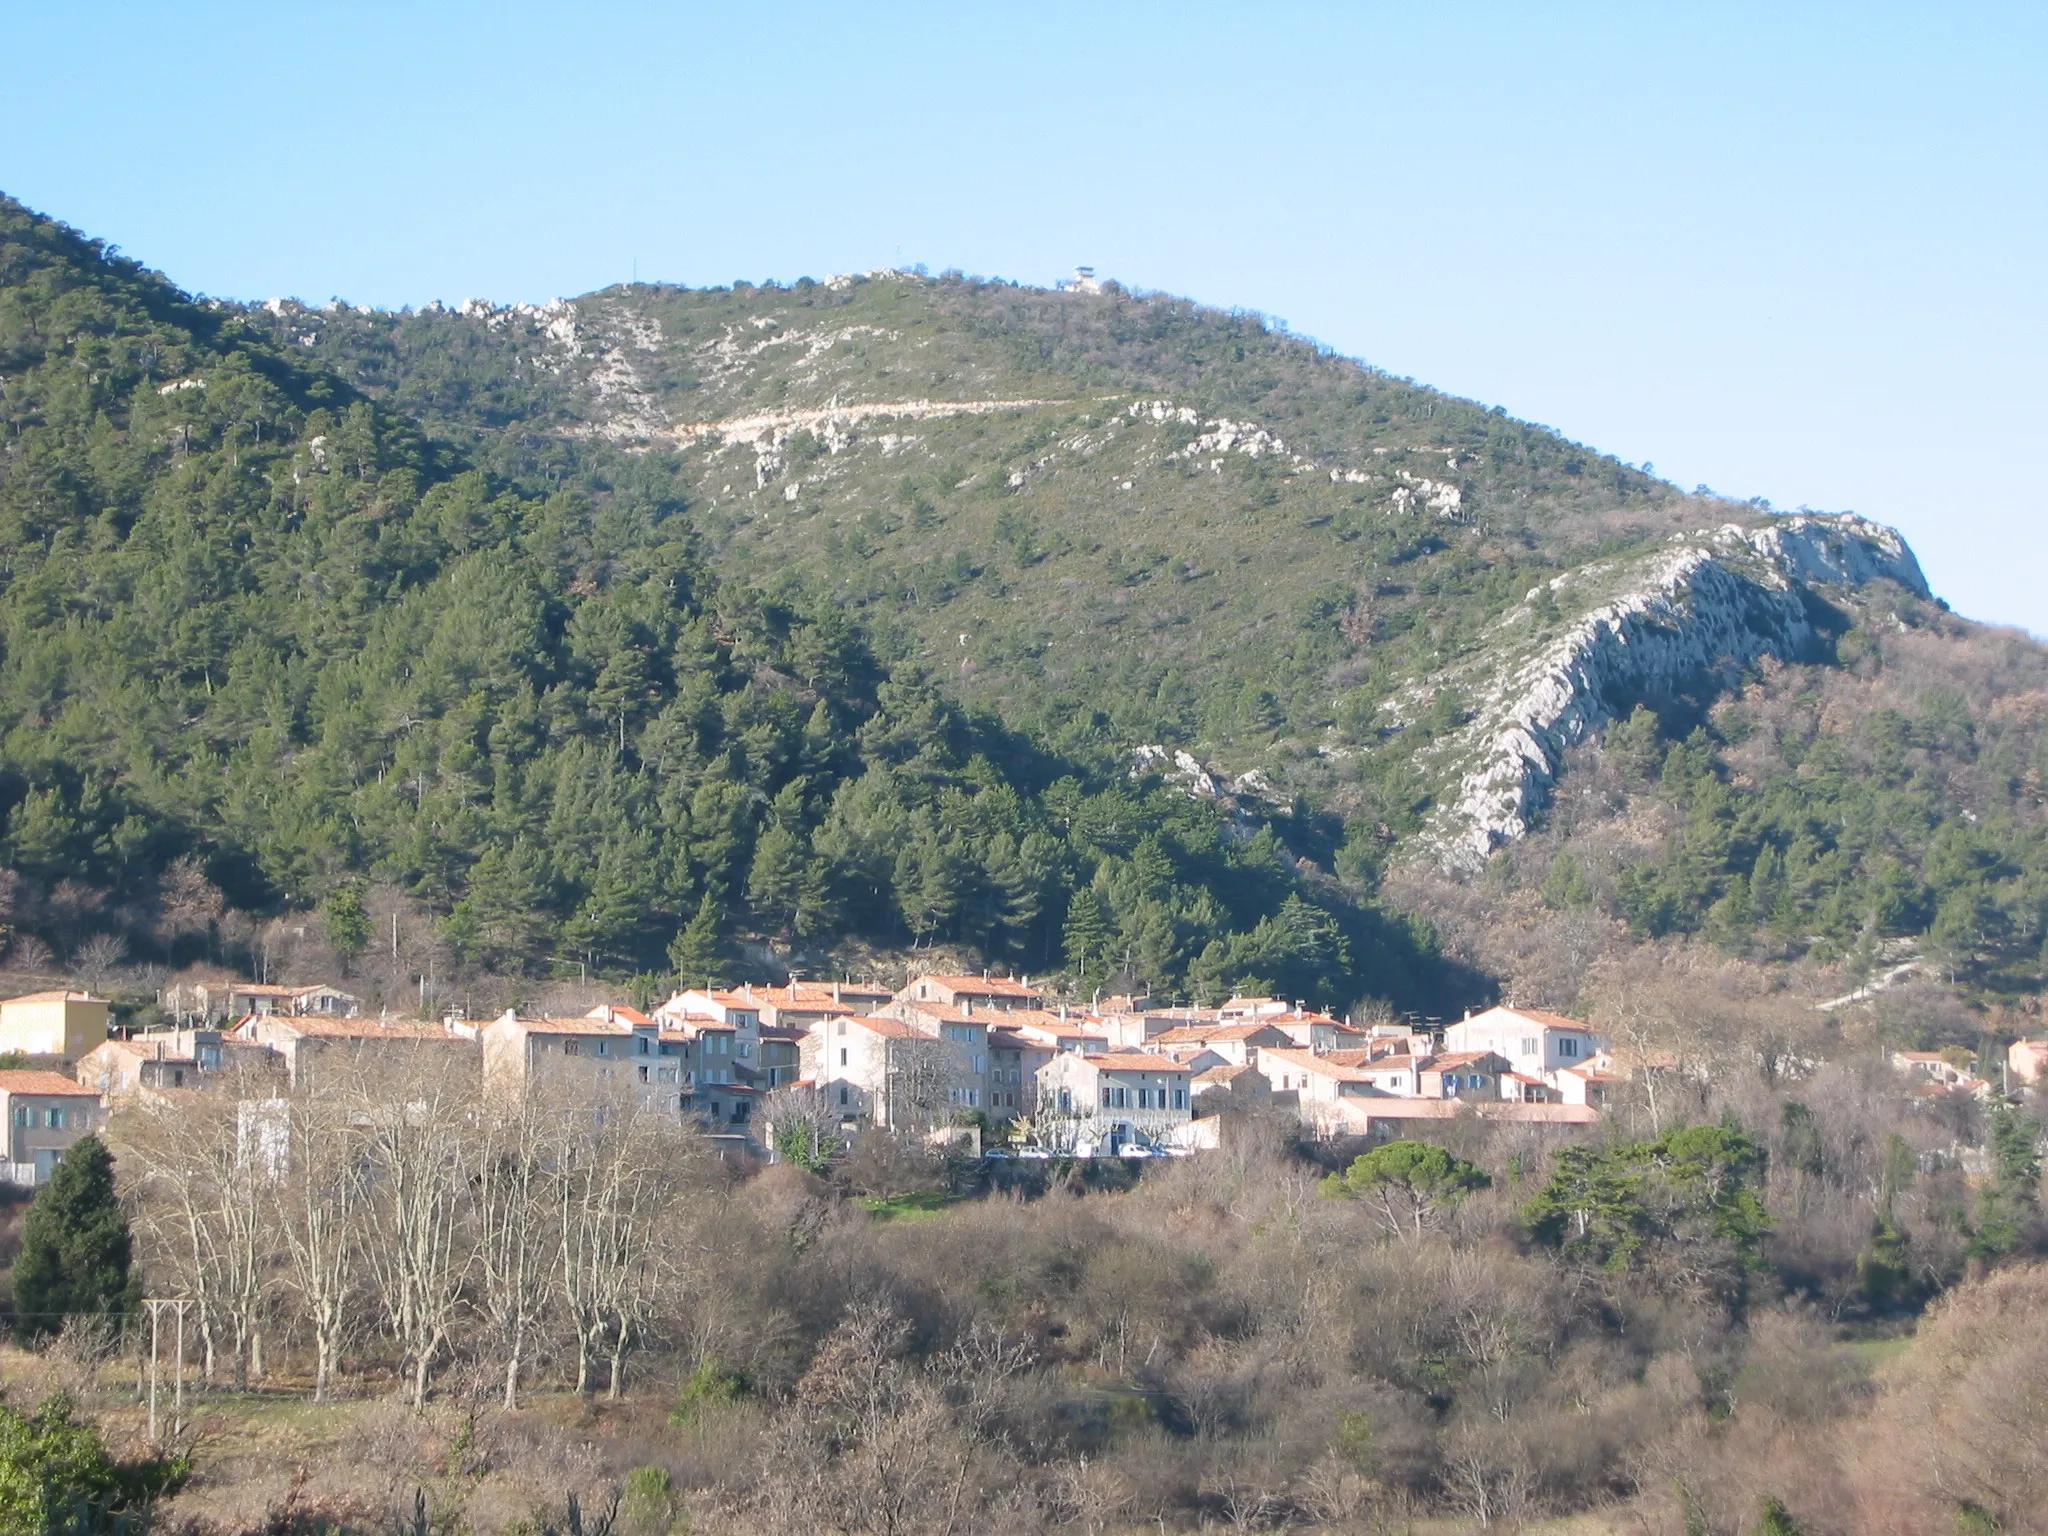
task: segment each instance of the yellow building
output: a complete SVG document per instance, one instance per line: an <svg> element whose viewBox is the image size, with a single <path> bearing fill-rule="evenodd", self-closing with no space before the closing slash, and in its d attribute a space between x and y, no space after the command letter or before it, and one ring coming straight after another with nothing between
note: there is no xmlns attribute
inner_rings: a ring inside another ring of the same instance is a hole
<svg viewBox="0 0 2048 1536"><path fill-rule="evenodd" d="M80 991L43 991L0 1001L0 1053L18 1053L29 1056L59 1056L75 1061L108 1039L108 1001Z"/></svg>

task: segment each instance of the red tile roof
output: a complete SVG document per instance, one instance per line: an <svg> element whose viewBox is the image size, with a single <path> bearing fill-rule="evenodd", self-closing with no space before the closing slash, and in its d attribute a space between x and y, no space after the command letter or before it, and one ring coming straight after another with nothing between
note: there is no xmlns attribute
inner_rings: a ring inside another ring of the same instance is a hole
<svg viewBox="0 0 2048 1536"><path fill-rule="evenodd" d="M55 1072L35 1070L0 1070L0 1092L25 1095L99 1098L99 1093Z"/></svg>
<svg viewBox="0 0 2048 1536"><path fill-rule="evenodd" d="M60 1001L71 1002L103 1002L107 1000L93 996L88 992L61 990L48 990L0 1000L9 1003L34 1003Z"/></svg>
<svg viewBox="0 0 2048 1536"><path fill-rule="evenodd" d="M382 1021L374 1019L335 1019L315 1016L268 1014L251 1014L238 1027L245 1028L253 1022L288 1030L303 1037L319 1037L339 1039L384 1039L443 1040L459 1043L469 1043L441 1025L402 1021Z"/></svg>
<svg viewBox="0 0 2048 1536"><path fill-rule="evenodd" d="M1166 1058L1139 1052L1120 1051L1078 1056L1074 1058L1088 1063L1101 1070L1121 1072L1146 1072L1185 1073L1187 1068Z"/></svg>
<svg viewBox="0 0 2048 1536"><path fill-rule="evenodd" d="M929 974L915 978L912 983L928 982L944 986L949 990L974 996L990 996L1032 999L1042 995L1039 990L1016 978Z"/></svg>

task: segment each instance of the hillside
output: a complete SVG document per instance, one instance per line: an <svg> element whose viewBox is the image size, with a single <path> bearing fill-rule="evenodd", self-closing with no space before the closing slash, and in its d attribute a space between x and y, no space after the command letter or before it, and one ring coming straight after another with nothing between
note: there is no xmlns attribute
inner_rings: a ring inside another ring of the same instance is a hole
<svg viewBox="0 0 2048 1536"><path fill-rule="evenodd" d="M878 658L828 593L756 591L706 570L690 519L655 495L523 494L222 307L196 304L138 266L11 204L0 213L0 405L8 436L0 487L0 797L6 801L7 921L19 938L74 954L108 940L142 960L259 959L231 915L318 910L339 963L368 946L365 882L398 892L433 935L412 965L503 980L575 965L611 974L761 971L855 947L963 946L992 962L1043 970L1071 963L1076 986L1135 968L1163 989L1212 991L1255 982L1338 1004L1376 984L1420 1001L1454 976L1404 924L1292 861L1287 815L1258 819L1059 754L945 698L914 667Z"/></svg>
<svg viewBox="0 0 2048 1536"><path fill-rule="evenodd" d="M1691 495L1538 427L1344 360L1252 317L1121 290L1054 292L913 272L703 291L644 285L546 305L401 312L193 302L158 277L10 204L4 239L4 768L13 926L64 954L111 933L137 958L249 957L258 918L341 906L344 963L366 907L405 916L408 970L508 979L579 965L610 973L868 964L930 944L1093 986L1117 977L1186 996L1257 983L1342 1006L1370 997L1441 1011L1504 984L1572 1003L1591 973L1559 956L1704 953L1820 998L1901 966L1979 1003L2022 998L2038 983L2048 887L2042 816L2041 647L1949 616L1890 529Z"/></svg>
<svg viewBox="0 0 2048 1536"><path fill-rule="evenodd" d="M1365 886L1400 864L1406 896L1442 914L1475 898L1441 891L1429 865L1465 879L1544 822L1552 787L1612 722L1650 704L1655 758L1683 739L1736 800L1758 749L1728 691L1755 699L1850 695L1838 718L1892 731L1854 809L1795 744L1775 764L1776 822L1725 841L1681 834L1656 773L1615 810L1632 835L1587 854L1603 912L1639 940L1714 931L1726 951L1868 968L1882 952L1921 954L1946 901L1947 976L2024 991L2037 969L2040 804L2027 771L1986 782L1957 751L2032 763L2038 738L2033 714L2006 696L2036 669L2039 647L1947 616L1897 534L1854 518L1792 517L1678 489L1546 430L1338 357L1252 317L1121 290L1049 292L959 277L896 273L704 291L642 285L549 304L386 314L274 302L251 316L527 485L578 484L595 497L656 494L689 511L713 567L768 590L821 593L859 613L888 653L925 662L949 691L1079 751L1116 753L1156 742L1254 798L1305 803L1344 825L1301 849ZM1749 942L1769 922L1727 896L1758 860L1822 868L1817 889L1777 917L1778 944ZM1915 718L1967 716L1972 744L1957 749ZM1891 801L1901 752L1914 754L1910 811ZM1856 738L1814 724L1864 769Z"/></svg>

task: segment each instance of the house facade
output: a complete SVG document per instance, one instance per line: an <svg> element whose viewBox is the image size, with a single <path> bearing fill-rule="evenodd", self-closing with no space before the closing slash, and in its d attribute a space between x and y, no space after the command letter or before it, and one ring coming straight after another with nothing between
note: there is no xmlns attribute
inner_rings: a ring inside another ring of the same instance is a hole
<svg viewBox="0 0 2048 1536"><path fill-rule="evenodd" d="M6 1177L17 1185L33 1187L48 1181L63 1153L79 1140L104 1129L106 1116L100 1094L72 1079L51 1071L0 1071L0 1119L6 1124L8 1140Z"/></svg>
<svg viewBox="0 0 2048 1536"><path fill-rule="evenodd" d="M78 1060L72 1072L77 1082L114 1102L151 1091L204 1088L221 1081L224 1074L273 1071L281 1068L281 1060L266 1047L231 1039L215 1028L155 1031L125 1039L109 1039Z"/></svg>
<svg viewBox="0 0 2048 1536"><path fill-rule="evenodd" d="M1068 1143L1059 1150L1076 1151L1105 1148L1113 1152L1166 1139L1193 1118L1189 1071L1165 1057L1142 1052L1079 1053L1062 1051L1039 1071L1037 1122L1041 1136Z"/></svg>
<svg viewBox="0 0 2048 1536"><path fill-rule="evenodd" d="M1042 993L1030 985L1028 978L928 974L916 978L894 996L898 1003L934 1004L951 1008L973 1007L983 1011L1042 1010L1044 1002Z"/></svg>
<svg viewBox="0 0 2048 1536"><path fill-rule="evenodd" d="M1448 1053L1490 1051L1506 1059L1514 1071L1552 1083L1558 1071L1585 1066L1607 1043L1583 1022L1540 1010L1498 1006L1449 1026L1444 1033L1443 1050Z"/></svg>
<svg viewBox="0 0 2048 1536"><path fill-rule="evenodd" d="M388 1074L455 1070L475 1072L477 1042L442 1025L358 1019L332 1019L272 1013L249 1016L223 1037L264 1046L279 1056L292 1088L303 1087L325 1070L349 1070Z"/></svg>
<svg viewBox="0 0 2048 1536"><path fill-rule="evenodd" d="M666 1023L680 1023L691 1019L710 1020L732 1029L737 1070L742 1081L753 1082L759 1062L760 1032L763 1016L761 1005L744 992L713 989L693 989L678 993L656 1011L656 1020Z"/></svg>
<svg viewBox="0 0 2048 1536"><path fill-rule="evenodd" d="M26 994L0 1002L0 1052L77 1061L108 1038L109 1002L85 992L61 990Z"/></svg>
<svg viewBox="0 0 2048 1536"><path fill-rule="evenodd" d="M684 1091L679 1064L663 1062L659 1050L659 1030L652 1020L636 1024L603 1017L522 1017L510 1009L481 1030L482 1073L487 1090L515 1095L538 1088L597 1096L628 1092L638 1103L680 1116Z"/></svg>
<svg viewBox="0 0 2048 1536"><path fill-rule="evenodd" d="M864 1119L880 1127L919 1129L946 1122L956 1110L982 1108L987 1047L986 1023L961 1016L929 1029L897 1016L863 1015L832 1019L806 1033L801 1043L801 1074L828 1097L844 1120Z"/></svg>

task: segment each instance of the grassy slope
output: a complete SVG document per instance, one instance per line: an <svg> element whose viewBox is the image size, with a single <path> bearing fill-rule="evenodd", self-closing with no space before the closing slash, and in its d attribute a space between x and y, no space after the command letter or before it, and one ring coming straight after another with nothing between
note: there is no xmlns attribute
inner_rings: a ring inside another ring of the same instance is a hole
<svg viewBox="0 0 2048 1536"><path fill-rule="evenodd" d="M546 330L552 316L289 314L273 322L373 393L384 393L444 431L475 434L499 468L537 479L574 477L662 493L689 504L719 566L767 585L793 580L840 594L895 644L1015 721L1091 726L1109 740L1169 739L1214 751L1239 770L1325 740L1377 741L1376 705L1398 685L1472 651L1483 627L1546 570L1671 529L1729 516L1548 431L1335 358L1259 322L1163 298L1064 295L956 280L891 276L835 287L611 290L576 303L576 356ZM700 437L684 452L646 430L852 403L916 401L1057 401L998 414L861 422L842 435L799 428L769 450ZM1252 430L1188 451L1219 419Z"/></svg>

